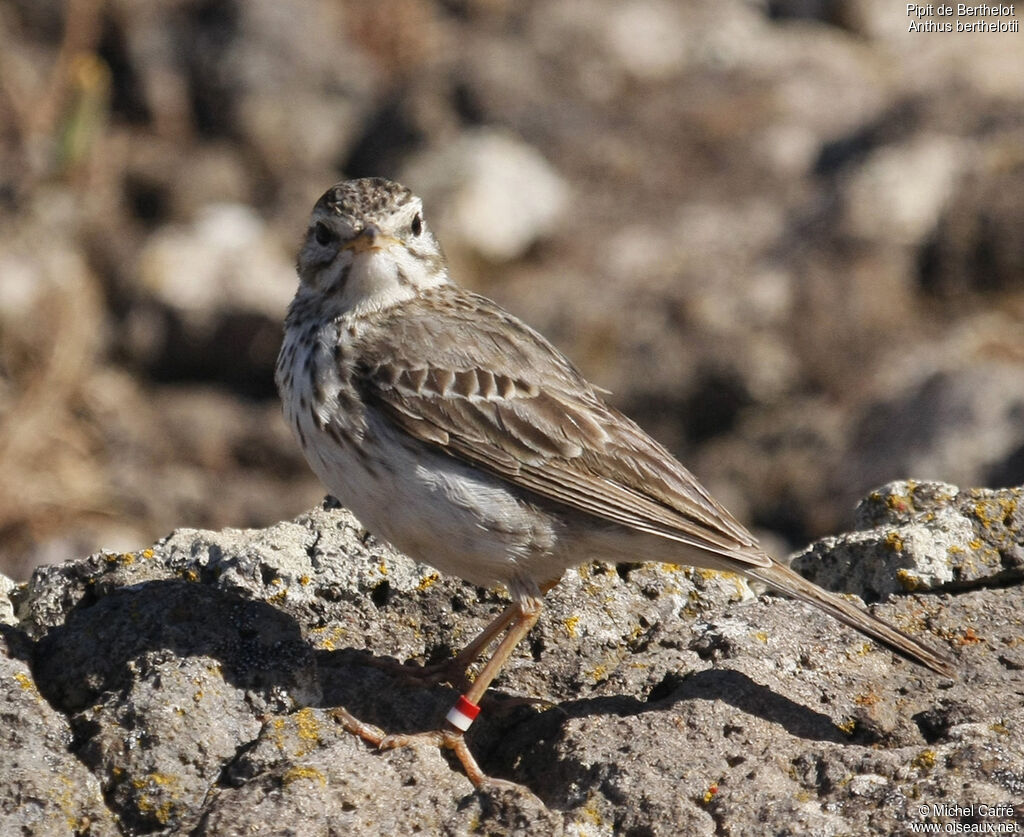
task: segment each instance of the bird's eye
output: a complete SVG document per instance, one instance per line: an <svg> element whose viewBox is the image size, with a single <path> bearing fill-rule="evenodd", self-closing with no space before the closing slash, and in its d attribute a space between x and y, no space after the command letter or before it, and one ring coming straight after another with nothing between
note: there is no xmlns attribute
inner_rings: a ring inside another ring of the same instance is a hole
<svg viewBox="0 0 1024 837"><path fill-rule="evenodd" d="M422 221L421 217L418 212L414 217L411 223L411 231L414 236L419 236L422 231Z"/></svg>
<svg viewBox="0 0 1024 837"><path fill-rule="evenodd" d="M326 246L337 240L337 234L323 222L316 222L314 229L314 237L318 244L322 246Z"/></svg>

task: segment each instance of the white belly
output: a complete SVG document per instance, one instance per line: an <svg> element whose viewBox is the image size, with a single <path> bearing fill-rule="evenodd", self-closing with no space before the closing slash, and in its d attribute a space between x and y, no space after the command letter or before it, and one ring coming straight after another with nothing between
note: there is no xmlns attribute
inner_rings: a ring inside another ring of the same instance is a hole
<svg viewBox="0 0 1024 837"><path fill-rule="evenodd" d="M346 373L345 364L332 356L339 332L329 327L311 347L302 344L297 333L287 332L277 375L287 422L294 429L309 465L331 493L373 533L411 557L482 587L503 582L514 596L535 595L539 583L555 580L572 560L553 556L568 544L559 544L561 531L555 519L515 493L508 484L405 435L372 408L364 408L338 375Z"/></svg>
<svg viewBox="0 0 1024 837"><path fill-rule="evenodd" d="M311 416L301 418L307 461L332 494L372 532L411 557L483 587L503 582L515 591L549 562L558 537L553 519L515 495L502 481L405 437L382 418L371 416L366 439L372 439L372 454L361 453L354 444L340 444L317 427ZM550 570L539 574L557 578L562 568L552 561Z"/></svg>

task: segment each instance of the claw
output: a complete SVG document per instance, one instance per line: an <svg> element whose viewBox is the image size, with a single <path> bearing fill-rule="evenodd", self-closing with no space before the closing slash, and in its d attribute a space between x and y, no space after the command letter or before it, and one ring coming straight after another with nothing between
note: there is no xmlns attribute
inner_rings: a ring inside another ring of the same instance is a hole
<svg viewBox="0 0 1024 837"><path fill-rule="evenodd" d="M494 782L499 780L490 779L482 770L471 753L465 741L463 733L454 731L446 731L444 733L444 746L453 750L468 777L475 787L479 788L486 782Z"/></svg>
<svg viewBox="0 0 1024 837"><path fill-rule="evenodd" d="M464 680L466 667L472 664L498 635L505 632L493 653L468 690L462 694L449 716L444 729L425 733L388 735L378 727L360 721L343 708L333 710L334 717L347 730L381 749L391 749L424 743L453 751L474 786L505 787L517 788L515 784L489 778L481 769L466 744L463 734L479 711L478 703L510 654L537 621L541 608L539 598L531 597L526 601L512 603L452 660L419 669L420 676L432 677L439 673L446 677L456 666ZM541 595L557 583L556 579L542 586ZM380 661L385 668L396 669L396 663ZM407 666L397 665L398 670L406 674L410 673ZM466 708L473 710L468 717L464 717Z"/></svg>
<svg viewBox="0 0 1024 837"><path fill-rule="evenodd" d="M379 749L386 750L412 746L417 746L421 744L443 748L447 745L443 732L439 730L408 734L387 734L377 744Z"/></svg>
<svg viewBox="0 0 1024 837"><path fill-rule="evenodd" d="M473 785L479 788L483 783L493 781L481 769L469 749L462 732L456 730L444 729L411 734L400 734L386 735L377 746L381 749L393 749L401 747L425 745L453 751Z"/></svg>
<svg viewBox="0 0 1024 837"><path fill-rule="evenodd" d="M376 726L362 721L358 719L342 707L336 707L329 712L331 716L342 728L379 748L383 740L388 737L384 731Z"/></svg>
<svg viewBox="0 0 1024 837"><path fill-rule="evenodd" d="M453 751L473 785L478 788L484 785L499 787L516 785L488 777L479 766L469 749L462 732L452 729L437 730L411 734L388 734L374 725L361 721L342 707L337 707L331 711L331 716L346 730L382 750L388 750L403 747L423 745L432 746Z"/></svg>

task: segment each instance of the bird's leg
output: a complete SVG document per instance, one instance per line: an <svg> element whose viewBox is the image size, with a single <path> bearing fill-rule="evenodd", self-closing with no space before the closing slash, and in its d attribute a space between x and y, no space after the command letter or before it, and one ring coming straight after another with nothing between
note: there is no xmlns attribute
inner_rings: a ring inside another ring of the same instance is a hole
<svg viewBox="0 0 1024 837"><path fill-rule="evenodd" d="M478 703L517 645L538 621L542 608L541 600L537 598L512 605L513 612L507 632L482 670L466 693L462 695L449 713L443 729L423 733L376 736L377 729L363 730L369 726L357 721L358 729L342 722L347 728L383 749L389 749L421 743L427 743L452 750L462 765L468 777L476 787L488 779L469 750L464 738L464 732L468 729L479 710ZM372 736L365 735L365 731L370 731ZM485 646L485 642L480 644L480 650Z"/></svg>
<svg viewBox="0 0 1024 837"><path fill-rule="evenodd" d="M335 709L332 714L345 729L382 749L390 749L424 743L452 750L461 763L468 778L478 787L484 783L512 784L489 778L479 766L466 744L464 735L479 711L478 703L517 646L537 622L542 610L542 597L561 580L557 578L540 586L540 595L528 597L509 606L452 660L466 667L480 656L493 639L502 632L506 631L495 650L466 693L460 696L454 707L449 711L443 729L413 734L387 734L376 726L360 721L342 708Z"/></svg>
<svg viewBox="0 0 1024 837"><path fill-rule="evenodd" d="M539 619L542 609L541 599L537 598L512 605L515 611L505 635L484 667L477 676L464 697L473 704L479 703L487 689L498 674L518 644L529 632Z"/></svg>
<svg viewBox="0 0 1024 837"><path fill-rule="evenodd" d="M453 658L432 664L421 666L384 660L375 660L371 664L375 666L399 673L420 683L430 685L442 682L449 682L458 687L466 685L466 672L468 667L479 658L490 643L510 625L520 612L518 604L511 604L481 631L479 635L467 645Z"/></svg>
<svg viewBox="0 0 1024 837"><path fill-rule="evenodd" d="M519 608L517 604L510 604L503 612L484 628L476 638L462 649L449 663L453 668L457 666L464 673L469 666L478 659L493 639L507 629L519 614Z"/></svg>

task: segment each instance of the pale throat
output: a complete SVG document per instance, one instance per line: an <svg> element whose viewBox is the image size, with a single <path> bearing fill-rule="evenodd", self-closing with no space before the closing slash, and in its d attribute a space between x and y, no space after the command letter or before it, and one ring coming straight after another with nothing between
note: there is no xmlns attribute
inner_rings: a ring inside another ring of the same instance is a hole
<svg viewBox="0 0 1024 837"><path fill-rule="evenodd" d="M405 248L396 246L381 250L367 251L355 254L341 294L341 306L343 310L358 313L380 310L413 298L422 291L448 282L447 270L443 269L438 270L429 260L421 258L411 253Z"/></svg>

